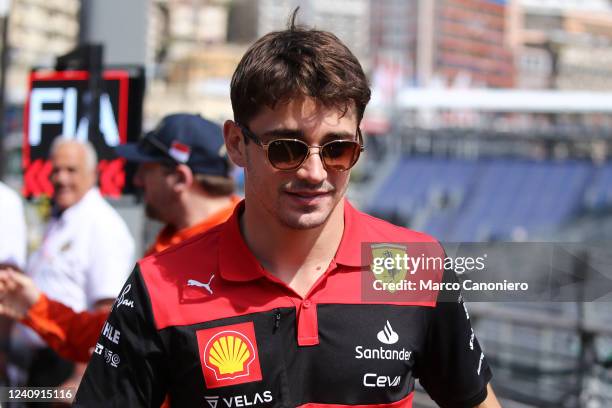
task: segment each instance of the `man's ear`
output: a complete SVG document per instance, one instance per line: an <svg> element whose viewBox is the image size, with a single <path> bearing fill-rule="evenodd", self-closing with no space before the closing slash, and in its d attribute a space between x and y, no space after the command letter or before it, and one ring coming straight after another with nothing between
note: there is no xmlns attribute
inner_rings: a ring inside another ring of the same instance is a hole
<svg viewBox="0 0 612 408"><path fill-rule="evenodd" d="M185 190L191 187L195 180L193 172L190 167L184 164L180 164L175 167L174 172L174 182L173 189L178 192Z"/></svg>
<svg viewBox="0 0 612 408"><path fill-rule="evenodd" d="M228 120L224 123L223 130L227 153L232 162L236 165L243 168L246 167L246 154L243 134L239 126L234 121Z"/></svg>

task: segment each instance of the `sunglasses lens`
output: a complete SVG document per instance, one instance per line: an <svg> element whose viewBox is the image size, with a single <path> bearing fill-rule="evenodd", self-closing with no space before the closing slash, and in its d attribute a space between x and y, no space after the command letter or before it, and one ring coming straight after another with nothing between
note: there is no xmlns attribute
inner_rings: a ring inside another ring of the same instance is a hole
<svg viewBox="0 0 612 408"><path fill-rule="evenodd" d="M347 141L335 141L327 144L322 148L321 155L327 168L339 171L347 170L355 164L360 154L360 146L357 142Z"/></svg>
<svg viewBox="0 0 612 408"><path fill-rule="evenodd" d="M288 170L297 168L301 164L308 153L308 147L306 144L293 140L281 140L272 141L268 147L268 155L270 163L276 168L282 170Z"/></svg>

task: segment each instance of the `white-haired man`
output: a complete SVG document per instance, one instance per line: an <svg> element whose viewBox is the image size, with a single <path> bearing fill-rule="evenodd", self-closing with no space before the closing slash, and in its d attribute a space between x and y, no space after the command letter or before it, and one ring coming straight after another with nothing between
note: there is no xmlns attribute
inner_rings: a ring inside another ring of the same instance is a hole
<svg viewBox="0 0 612 408"><path fill-rule="evenodd" d="M97 157L92 144L65 137L57 137L51 146L50 157L52 164L51 181L54 187L53 212L40 247L29 259L26 270L38 287L51 298L62 301L76 311L110 309L131 268L134 257L134 242L125 223L114 209L104 200L96 186L96 175ZM32 350L27 383L31 386L50 386L59 385L81 370L74 370L71 363L62 360L38 338L32 334L25 335L22 329L13 340Z"/></svg>

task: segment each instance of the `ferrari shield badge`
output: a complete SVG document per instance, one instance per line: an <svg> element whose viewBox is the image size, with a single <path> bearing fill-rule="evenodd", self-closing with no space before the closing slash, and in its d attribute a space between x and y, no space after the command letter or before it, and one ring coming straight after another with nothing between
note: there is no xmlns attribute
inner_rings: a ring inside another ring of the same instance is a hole
<svg viewBox="0 0 612 408"><path fill-rule="evenodd" d="M372 253L371 270L374 275L375 279L388 284L392 283L395 284L399 283L406 278L407 271L407 267L405 263L396 260L406 258L407 249L406 245L385 243L379 244L372 244L371 249ZM395 292L394 285L385 285L386 290L391 293Z"/></svg>

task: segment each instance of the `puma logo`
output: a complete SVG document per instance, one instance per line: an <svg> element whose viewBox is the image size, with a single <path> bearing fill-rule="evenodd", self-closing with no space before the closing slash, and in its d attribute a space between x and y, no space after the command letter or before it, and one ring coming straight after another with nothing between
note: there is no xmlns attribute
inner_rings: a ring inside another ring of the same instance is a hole
<svg viewBox="0 0 612 408"><path fill-rule="evenodd" d="M212 296L213 292L210 285L215 275L213 274L210 278L208 282L209 283L203 283L199 281L193 279L189 279L187 283L188 286L200 287L205 288Z"/></svg>

